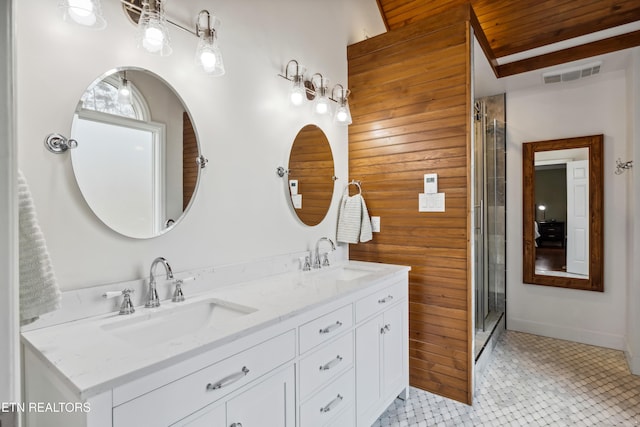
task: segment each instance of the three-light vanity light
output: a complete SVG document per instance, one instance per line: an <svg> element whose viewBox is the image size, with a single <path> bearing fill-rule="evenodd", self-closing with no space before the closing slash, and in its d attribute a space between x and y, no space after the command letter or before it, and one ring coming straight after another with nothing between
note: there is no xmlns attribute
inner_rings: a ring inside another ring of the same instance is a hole
<svg viewBox="0 0 640 427"><path fill-rule="evenodd" d="M205 73L216 76L224 75L225 71L224 64L217 40L217 30L221 21L206 10L200 11L196 17L195 32L167 19L165 12L163 0L119 0L125 7L131 17L131 11L135 11L137 20L137 32L136 37L138 47L149 53L164 56L171 55L172 49L168 28L168 24L194 35L199 38L195 58L197 63ZM93 29L102 29L106 27L106 21L103 16L100 0L60 0L59 7L65 21Z"/></svg>
<svg viewBox="0 0 640 427"><path fill-rule="evenodd" d="M279 74L279 76L292 82L289 92L289 101L295 108L304 105L306 100L313 101L313 112L321 116L331 114L331 101L337 104L333 116L334 123L341 125L350 125L352 120L348 103L349 90L345 88L340 84L336 84L330 93L328 89L328 79L324 78L320 73L313 74L310 79L306 80L304 74L306 70L299 64L297 60L291 60L286 65L284 75Z"/></svg>

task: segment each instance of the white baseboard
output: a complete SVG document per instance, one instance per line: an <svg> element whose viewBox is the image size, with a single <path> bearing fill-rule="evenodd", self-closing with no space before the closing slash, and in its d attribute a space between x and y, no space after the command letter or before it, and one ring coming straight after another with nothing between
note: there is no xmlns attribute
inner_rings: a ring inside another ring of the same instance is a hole
<svg viewBox="0 0 640 427"><path fill-rule="evenodd" d="M520 319L510 317L507 321L508 329L547 337L560 339L592 345L618 350L626 350L625 337L616 335L582 329L566 327L553 324L548 324Z"/></svg>
<svg viewBox="0 0 640 427"><path fill-rule="evenodd" d="M629 343L627 342L625 351L625 355L627 362L629 368L632 374L636 375L640 375L640 354L634 354L629 346Z"/></svg>

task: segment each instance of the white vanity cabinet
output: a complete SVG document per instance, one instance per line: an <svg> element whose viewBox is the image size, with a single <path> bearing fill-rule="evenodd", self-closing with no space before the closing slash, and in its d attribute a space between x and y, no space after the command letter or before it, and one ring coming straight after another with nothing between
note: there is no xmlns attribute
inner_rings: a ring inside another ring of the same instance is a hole
<svg viewBox="0 0 640 427"><path fill-rule="evenodd" d="M205 427L337 427L370 426L399 395L405 396L408 389L408 267L352 262L345 267L301 274L280 287L277 276L266 285L258 281L227 293L207 294L201 297L207 303L213 298L225 298L257 309L234 324L232 319L223 328L203 330L180 339L152 345L130 343L122 344L104 328L100 317L23 333L25 356L25 401L30 402L71 402L91 405L88 412L65 413L27 412L25 422L27 427L137 427L142 426Z"/></svg>
<svg viewBox="0 0 640 427"><path fill-rule="evenodd" d="M384 409L399 395L405 396L408 379L408 313L406 284L398 283L360 300L356 303L356 316L360 321L355 329L356 373L357 403L356 401L358 427L369 427L379 416Z"/></svg>

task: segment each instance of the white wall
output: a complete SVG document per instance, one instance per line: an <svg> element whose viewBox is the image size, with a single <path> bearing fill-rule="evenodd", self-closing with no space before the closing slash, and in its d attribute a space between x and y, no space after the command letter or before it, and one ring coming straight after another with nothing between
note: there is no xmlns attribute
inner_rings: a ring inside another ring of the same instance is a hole
<svg viewBox="0 0 640 427"><path fill-rule="evenodd" d="M628 217L627 206L627 177L614 175L616 158L628 158L627 147L626 75L624 71L614 71L573 83L542 86L507 93L507 237L508 268L507 279L507 328L516 330L619 349L624 347L626 328L627 262ZM588 135L604 134L604 255L604 293L523 284L522 277L522 142Z"/></svg>
<svg viewBox="0 0 640 427"><path fill-rule="evenodd" d="M176 271L242 262L309 249L320 236L335 236L337 200L347 180L347 129L335 127L328 119L316 120L309 111L292 110L286 100L289 83L278 76L289 59L297 59L312 72L321 72L334 83L347 83L346 46L363 38L363 30L374 36L384 30L375 0L285 1L244 0L228 1L195 0L167 2L167 15L191 29L197 13L206 8L223 20L218 36L227 72L222 78L200 74L193 60L197 38L170 26L174 54L165 58L148 55L135 48L135 30L122 13L119 0L102 0L102 7L108 23L107 29L97 32L64 24L58 17L57 2L46 0L16 2L18 30L17 45L17 72L19 163L31 186L41 224L62 289L71 289L145 277L152 259L165 255ZM192 115L202 150L210 162L201 179L195 201L187 217L170 232L152 240L135 240L117 235L97 220L84 201L74 180L69 155L53 155L45 150L41 140L52 131L68 135L76 102L87 86L107 70L126 65L149 69L171 84L180 94ZM298 130L307 123L315 123L325 131L332 147L339 181L329 216L318 226L309 229L294 218L285 196L284 181L275 174L276 167L286 163L288 151ZM32 29L37 16L38 32Z"/></svg>
<svg viewBox="0 0 640 427"><path fill-rule="evenodd" d="M0 56L3 60L0 67L0 311L1 315L0 326L0 402L14 402L18 400L20 375L18 349L18 326L17 251L17 233L16 172L17 156L13 121L14 117L13 68L13 9L11 1L0 1Z"/></svg>
<svg viewBox="0 0 640 427"><path fill-rule="evenodd" d="M640 188L640 174L637 169L640 165L640 48L635 48L631 56L631 63L627 71L628 91L628 129L629 133L628 142L629 150L628 157L623 160L633 159L636 169L625 173L626 177L631 183L628 187L630 227L628 249L629 253L628 278L627 287L628 291L627 304L627 328L626 355L631 371L635 374L640 375L640 246L640 196L636 194Z"/></svg>

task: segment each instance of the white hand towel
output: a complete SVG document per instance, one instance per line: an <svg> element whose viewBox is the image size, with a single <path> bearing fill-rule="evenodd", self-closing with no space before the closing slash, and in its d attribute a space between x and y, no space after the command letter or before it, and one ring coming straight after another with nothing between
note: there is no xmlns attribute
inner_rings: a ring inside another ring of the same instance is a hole
<svg viewBox="0 0 640 427"><path fill-rule="evenodd" d="M61 293L57 284L51 261L48 253L44 237L38 224L34 203L25 178L19 170L18 175L19 223L19 271L20 287L19 291L20 301L20 321L22 325L35 321L41 315L60 308Z"/></svg>
<svg viewBox="0 0 640 427"><path fill-rule="evenodd" d="M338 222L337 239L338 242L355 244L355 243L368 241L372 239L371 223L364 199L360 194L352 196L344 195L340 205Z"/></svg>

